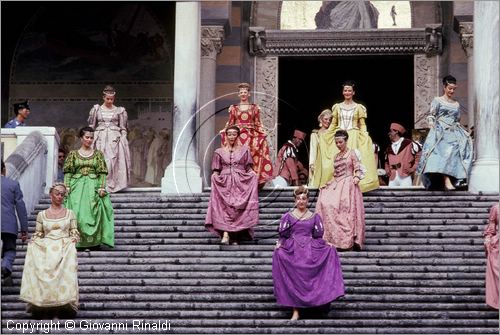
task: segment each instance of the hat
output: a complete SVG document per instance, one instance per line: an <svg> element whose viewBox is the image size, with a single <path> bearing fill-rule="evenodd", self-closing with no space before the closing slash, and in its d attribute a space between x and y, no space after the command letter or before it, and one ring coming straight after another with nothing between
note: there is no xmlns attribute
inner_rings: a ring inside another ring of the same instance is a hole
<svg viewBox="0 0 500 335"><path fill-rule="evenodd" d="M406 131L406 129L401 125L397 123L391 123L390 128L392 130L398 131L400 134L404 134Z"/></svg>
<svg viewBox="0 0 500 335"><path fill-rule="evenodd" d="M304 140L305 140L306 134L303 132L298 130L294 130L294 134L293 136L299 139Z"/></svg>
<svg viewBox="0 0 500 335"><path fill-rule="evenodd" d="M26 101L14 104L13 107L14 105L14 109L17 113L18 110L26 108L26 109L30 109L27 99Z"/></svg>

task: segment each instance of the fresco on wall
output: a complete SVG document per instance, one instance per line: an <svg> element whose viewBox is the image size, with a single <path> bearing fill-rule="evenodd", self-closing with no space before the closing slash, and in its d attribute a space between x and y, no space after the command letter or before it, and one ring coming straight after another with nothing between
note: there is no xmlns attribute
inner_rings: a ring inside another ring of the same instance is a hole
<svg viewBox="0 0 500 335"><path fill-rule="evenodd" d="M124 80L164 80L171 77L172 52L167 44L168 38L147 7L139 4L108 5L110 10L103 8L97 13L93 5L81 4L69 7L60 6L57 10L58 14L56 20L49 8L42 8L24 34L17 51L17 57L13 74L17 81L31 81L46 80L50 81L105 80L119 81Z"/></svg>

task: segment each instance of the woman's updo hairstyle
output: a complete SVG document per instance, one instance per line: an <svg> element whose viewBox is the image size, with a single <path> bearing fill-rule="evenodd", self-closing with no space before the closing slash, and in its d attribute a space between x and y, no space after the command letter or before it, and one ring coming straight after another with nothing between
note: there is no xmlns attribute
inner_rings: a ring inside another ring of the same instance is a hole
<svg viewBox="0 0 500 335"><path fill-rule="evenodd" d="M79 132L79 138L81 138L86 134L84 133L88 132L94 133L95 132L93 128L88 126L81 128Z"/></svg>
<svg viewBox="0 0 500 335"><path fill-rule="evenodd" d="M239 137L240 133L240 128L236 125L232 125L228 127L225 130L226 136L229 130L236 130Z"/></svg>
<svg viewBox="0 0 500 335"><path fill-rule="evenodd" d="M444 77L442 81L444 86L446 87L447 86L450 84L452 84L456 85L457 80L456 79L456 78L450 75L448 75Z"/></svg>
<svg viewBox="0 0 500 335"><path fill-rule="evenodd" d="M340 129L336 131L334 137L336 138L338 137L343 138L347 141L349 137L348 133L347 131L343 129Z"/></svg>
<svg viewBox="0 0 500 335"><path fill-rule="evenodd" d="M300 195L303 194L305 194L307 198L308 196L309 191L307 187L303 185L302 185L295 188L293 193L295 198Z"/></svg>

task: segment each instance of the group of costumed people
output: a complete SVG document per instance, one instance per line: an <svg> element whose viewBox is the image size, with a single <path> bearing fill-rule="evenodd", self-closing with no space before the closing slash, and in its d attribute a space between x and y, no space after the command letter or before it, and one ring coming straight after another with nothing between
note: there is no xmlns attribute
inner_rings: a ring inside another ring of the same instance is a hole
<svg viewBox="0 0 500 335"><path fill-rule="evenodd" d="M309 185L320 190L314 214L307 209L308 189L302 185L294 190L295 208L282 217L279 227L279 239L273 257L274 291L278 304L293 308L292 319L299 319L299 308L321 306L344 295L344 285L337 251L363 250L365 237L365 212L362 193L377 189L380 185L377 170L377 157L366 125L367 109L354 101L355 85L351 80L343 84L344 101L321 113L318 118L321 128L311 134ZM298 148L304 141L307 134L295 129L293 138L282 146L273 167L269 155L269 147L260 117L260 107L249 102L249 85L244 83L239 86L240 104L229 107L229 121L221 132L222 146L214 152L211 194L205 224L208 230L220 237L222 244L237 244L246 239L252 239L258 220L258 189L267 182L281 186L299 186L300 166L296 157ZM403 137L407 130L399 123L391 123L388 135L392 144L386 151L385 171L391 186L412 186L412 176L417 172L421 174L424 186L429 189L433 188L431 177L441 176L442 186L449 190L454 188L453 183L467 178L472 158L472 142L469 134L459 123L459 104L451 98L456 88L456 79L449 75L443 79L443 96L434 99L429 116L430 131L424 145ZM493 265L490 272L496 273ZM496 271L498 282L498 265Z"/></svg>
<svg viewBox="0 0 500 335"><path fill-rule="evenodd" d="M115 90L110 86L106 86L103 92L103 104L94 106L89 113L88 126L81 128L79 132L81 147L69 153L64 162L64 182L54 184L50 190L51 206L37 214L35 231L28 246L22 280L20 298L28 304L28 309L35 317L64 317L76 313L78 307L77 250L99 250L104 246L114 249L114 215L109 193L116 192L128 186L130 157L127 139L127 114L124 108L115 106Z"/></svg>

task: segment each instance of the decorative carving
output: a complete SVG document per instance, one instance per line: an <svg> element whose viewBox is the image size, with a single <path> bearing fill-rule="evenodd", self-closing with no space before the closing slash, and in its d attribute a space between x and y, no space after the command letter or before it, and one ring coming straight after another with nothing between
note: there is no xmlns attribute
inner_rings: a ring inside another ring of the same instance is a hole
<svg viewBox="0 0 500 335"><path fill-rule="evenodd" d="M459 31L461 43L464 50L467 56L472 56L473 48L473 22L461 22L459 26Z"/></svg>
<svg viewBox="0 0 500 335"><path fill-rule="evenodd" d="M442 25L431 24L433 25L427 25L425 29L426 39L425 53L429 57L431 57L442 53Z"/></svg>
<svg viewBox="0 0 500 335"><path fill-rule="evenodd" d="M201 57L210 57L215 58L217 54L221 52L223 44L224 38L224 28L221 26L201 26Z"/></svg>
<svg viewBox="0 0 500 335"><path fill-rule="evenodd" d="M270 148L270 156L273 161L277 153L277 131L278 97L278 57L255 57L255 67L256 71L255 78L255 88L254 99L261 109L261 120L266 131Z"/></svg>
<svg viewBox="0 0 500 335"><path fill-rule="evenodd" d="M437 57L430 58L425 55L420 54L414 56L414 75L415 81L414 85L415 89L414 122L414 129L428 128L425 118L429 110L430 104L433 98L438 95L437 88Z"/></svg>
<svg viewBox="0 0 500 335"><path fill-rule="evenodd" d="M412 55L418 53L424 53L426 45L426 33L424 28L412 28L414 29L366 30L352 30L347 34L341 31L321 30L312 31L290 30L266 30L266 49L267 55L286 56L306 56L353 55Z"/></svg>
<svg viewBox="0 0 500 335"><path fill-rule="evenodd" d="M264 27L249 27L249 51L250 55L255 56L266 56L266 32Z"/></svg>

